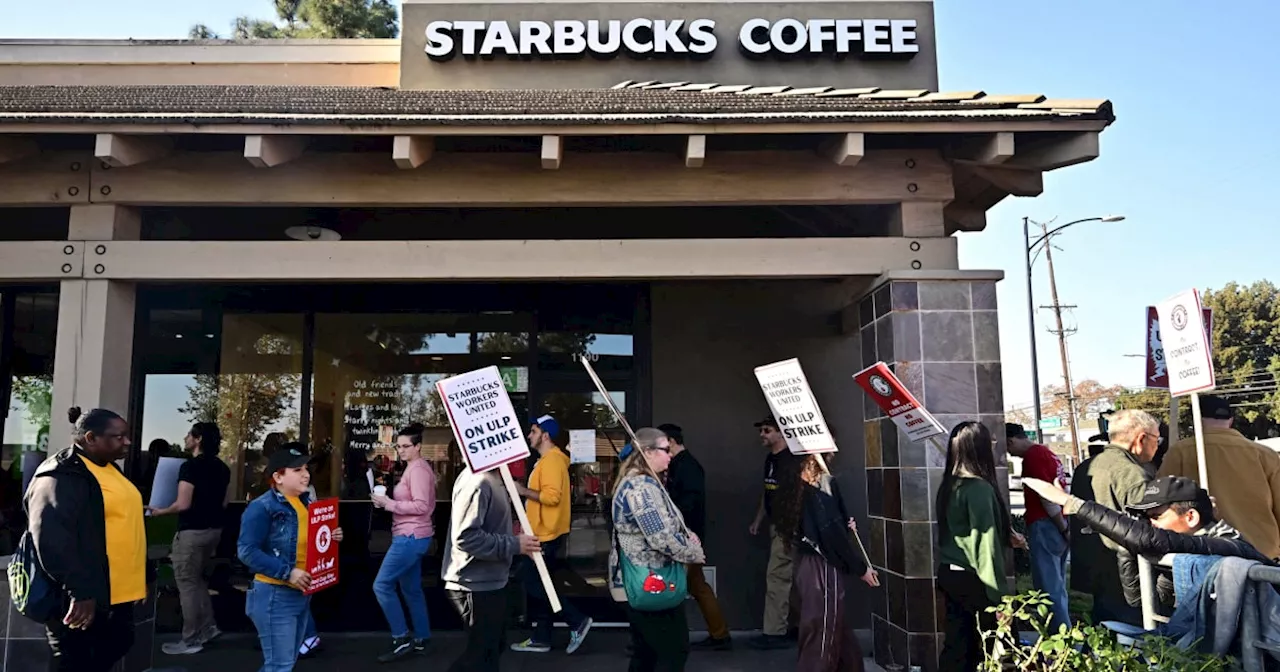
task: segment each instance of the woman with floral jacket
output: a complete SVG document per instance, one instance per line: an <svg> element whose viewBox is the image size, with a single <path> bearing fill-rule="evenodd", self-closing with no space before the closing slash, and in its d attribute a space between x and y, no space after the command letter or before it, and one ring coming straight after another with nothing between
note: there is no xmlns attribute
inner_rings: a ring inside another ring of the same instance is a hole
<svg viewBox="0 0 1280 672"><path fill-rule="evenodd" d="M705 557L700 541L686 526L681 515L668 496L659 477L670 463L669 442L664 433L652 428L643 428L636 432L636 444L626 446L620 455L621 463L614 489L612 512L617 543L610 559L613 593L626 600L618 552L635 567L656 570L673 563L702 564ZM628 607L635 645L629 672L679 672L683 670L689 654L688 626L683 604L663 611L643 611Z"/></svg>

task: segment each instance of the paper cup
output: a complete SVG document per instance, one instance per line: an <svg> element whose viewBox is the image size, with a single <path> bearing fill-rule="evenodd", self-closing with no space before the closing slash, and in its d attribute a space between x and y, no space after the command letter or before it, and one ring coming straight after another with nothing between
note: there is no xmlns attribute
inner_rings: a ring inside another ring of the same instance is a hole
<svg viewBox="0 0 1280 672"><path fill-rule="evenodd" d="M376 485L373 490L373 494L380 496L386 496L387 491L387 487L384 485Z"/></svg>

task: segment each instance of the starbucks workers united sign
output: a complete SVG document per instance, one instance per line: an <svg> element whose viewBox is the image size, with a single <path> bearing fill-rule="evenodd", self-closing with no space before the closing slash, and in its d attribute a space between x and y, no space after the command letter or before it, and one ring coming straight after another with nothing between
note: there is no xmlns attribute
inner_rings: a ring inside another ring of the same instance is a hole
<svg viewBox="0 0 1280 672"><path fill-rule="evenodd" d="M588 56L606 60L624 54L639 59L668 58L708 59L715 54L719 45L716 19L646 18L623 20L434 20L427 23L425 52L433 61L444 62L455 58L568 59ZM784 59L810 57L911 60L919 51L916 19L851 19L817 18L804 20L793 18L776 19L750 18L743 21L735 36L739 52L753 59Z"/></svg>

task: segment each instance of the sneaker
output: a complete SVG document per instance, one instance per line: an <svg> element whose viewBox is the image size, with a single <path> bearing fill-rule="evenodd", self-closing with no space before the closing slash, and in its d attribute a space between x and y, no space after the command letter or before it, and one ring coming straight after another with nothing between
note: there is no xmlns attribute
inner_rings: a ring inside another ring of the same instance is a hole
<svg viewBox="0 0 1280 672"><path fill-rule="evenodd" d="M316 654L320 648L321 644L320 637L316 636L304 640L299 650L299 658L307 658Z"/></svg>
<svg viewBox="0 0 1280 672"><path fill-rule="evenodd" d="M188 655L202 652L203 648L202 643L196 642L178 641L163 644L161 648L166 655Z"/></svg>
<svg viewBox="0 0 1280 672"><path fill-rule="evenodd" d="M414 641L410 636L406 636L394 638L391 650L377 657L380 663L387 663L395 661L414 653Z"/></svg>
<svg viewBox="0 0 1280 672"><path fill-rule="evenodd" d="M518 643L511 645L511 650L515 652L543 653L547 653L551 651L550 645L536 642L531 638Z"/></svg>
<svg viewBox="0 0 1280 672"><path fill-rule="evenodd" d="M761 650L776 650L788 648L792 646L792 642L784 635L767 635L763 634L749 641L750 648Z"/></svg>
<svg viewBox="0 0 1280 672"><path fill-rule="evenodd" d="M717 638L707 637L691 644L692 650L709 651L728 651L733 649L733 643L731 637Z"/></svg>
<svg viewBox="0 0 1280 672"><path fill-rule="evenodd" d="M593 620L588 616L577 629L570 633L570 641L566 649L566 654L571 654L578 650L582 644L590 630L593 624Z"/></svg>
<svg viewBox="0 0 1280 672"><path fill-rule="evenodd" d="M428 647L430 643L430 639L422 639L413 639L413 648L415 653L424 653Z"/></svg>
<svg viewBox="0 0 1280 672"><path fill-rule="evenodd" d="M197 639L201 645L210 643L222 636L222 631L215 626L213 626Z"/></svg>

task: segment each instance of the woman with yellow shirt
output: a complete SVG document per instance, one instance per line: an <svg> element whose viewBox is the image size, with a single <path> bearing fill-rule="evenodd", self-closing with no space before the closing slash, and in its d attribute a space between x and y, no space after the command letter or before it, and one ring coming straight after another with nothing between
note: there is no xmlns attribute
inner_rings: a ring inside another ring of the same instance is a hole
<svg viewBox="0 0 1280 672"><path fill-rule="evenodd" d="M133 605L147 598L146 544L141 494L113 463L125 456L131 443L126 422L112 410L94 409L83 415L79 408L71 408L68 419L74 424L73 445L48 458L38 469L27 492L28 525L43 568L64 591L65 617L45 624L56 671L107 672L128 652L134 641Z"/></svg>
<svg viewBox="0 0 1280 672"><path fill-rule="evenodd" d="M307 571L308 507L310 500L308 489L310 477L307 467L309 457L303 443L286 443L270 456L267 467L271 489L248 504L242 517L237 556L256 575L246 598L246 611L259 633L264 662L259 672L290 672L294 667L305 634L309 611L310 596L303 593L310 585L311 577ZM342 540L342 529L337 527L331 536L336 543Z"/></svg>

